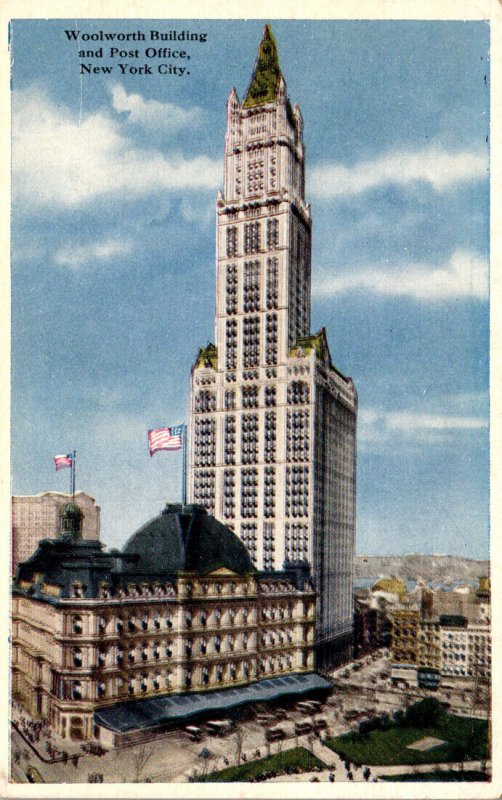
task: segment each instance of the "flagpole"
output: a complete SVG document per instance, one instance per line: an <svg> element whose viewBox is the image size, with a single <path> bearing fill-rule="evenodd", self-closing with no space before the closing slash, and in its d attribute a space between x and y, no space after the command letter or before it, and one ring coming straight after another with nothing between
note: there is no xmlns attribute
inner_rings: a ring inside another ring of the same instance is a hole
<svg viewBox="0 0 502 800"><path fill-rule="evenodd" d="M72 462L72 501L74 504L75 498L75 483L76 461L76 451L73 451Z"/></svg>
<svg viewBox="0 0 502 800"><path fill-rule="evenodd" d="M183 438L182 461L182 503L185 505L187 501L186 485L187 481L187 477L186 473L187 469L187 426L185 423L183 426Z"/></svg>

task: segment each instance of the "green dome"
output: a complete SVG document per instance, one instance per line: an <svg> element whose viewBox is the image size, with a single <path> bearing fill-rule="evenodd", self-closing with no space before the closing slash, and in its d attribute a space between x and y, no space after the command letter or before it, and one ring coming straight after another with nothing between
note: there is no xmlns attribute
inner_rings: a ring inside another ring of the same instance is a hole
<svg viewBox="0 0 502 800"><path fill-rule="evenodd" d="M83 517L83 513L80 507L76 504L72 502L69 502L62 508L60 514L61 518L68 519L68 518L79 519Z"/></svg>
<svg viewBox="0 0 502 800"><path fill-rule="evenodd" d="M238 574L244 574L255 570L246 547L233 531L207 513L203 506L195 505L168 504L162 513L146 524L130 537L124 548L123 553L140 556L135 565L135 571L144 574L151 574L182 571L194 572L202 574L224 567Z"/></svg>
<svg viewBox="0 0 502 800"><path fill-rule="evenodd" d="M69 534L75 537L80 537L82 532L82 523L84 515L80 507L76 504L72 502L69 502L61 509L60 516L61 523L60 528L61 535L67 535Z"/></svg>

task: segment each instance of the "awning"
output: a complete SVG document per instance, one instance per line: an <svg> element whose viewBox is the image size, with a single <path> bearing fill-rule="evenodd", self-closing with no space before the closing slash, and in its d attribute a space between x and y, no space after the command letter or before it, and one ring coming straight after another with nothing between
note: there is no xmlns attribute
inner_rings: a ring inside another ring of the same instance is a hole
<svg viewBox="0 0 502 800"><path fill-rule="evenodd" d="M297 674L263 680L238 688L172 695L144 700L130 701L94 711L94 723L119 733L161 725L165 723L180 721L198 714L217 713L249 703L268 702L282 697L298 695L317 690L330 690L333 684L315 673Z"/></svg>

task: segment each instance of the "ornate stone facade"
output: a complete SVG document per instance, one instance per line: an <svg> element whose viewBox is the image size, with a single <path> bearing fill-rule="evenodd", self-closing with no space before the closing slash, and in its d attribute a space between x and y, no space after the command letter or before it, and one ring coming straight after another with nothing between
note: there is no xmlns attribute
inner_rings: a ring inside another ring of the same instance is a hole
<svg viewBox="0 0 502 800"><path fill-rule="evenodd" d="M35 716L45 716L59 735L78 739L100 734L93 724L94 710L122 702L182 693L243 686L264 678L312 672L314 665L315 615L316 596L307 572L302 567L270 574L256 573L239 539L197 507L168 506L165 512L134 535L122 552L104 553L99 542L85 542L69 531L55 542L43 541L31 559L20 567L14 589L12 612L12 649L13 695ZM177 527L190 529L189 539L178 538ZM171 556L181 547L185 549L175 564ZM155 572L148 573L149 559L157 563Z"/></svg>
<svg viewBox="0 0 502 800"><path fill-rule="evenodd" d="M281 569L283 562L300 559L311 563L319 594L317 629L319 662L331 662L348 653L353 623L352 583L355 524L356 429L357 397L353 382L333 366L324 329L310 335L311 257L311 209L305 199L303 121L298 105L291 106L279 67L275 39L266 25L251 83L243 103L233 88L228 99L224 170L224 191L217 200L216 344L202 349L193 368L191 382L189 497L230 526L247 546L258 569Z"/></svg>

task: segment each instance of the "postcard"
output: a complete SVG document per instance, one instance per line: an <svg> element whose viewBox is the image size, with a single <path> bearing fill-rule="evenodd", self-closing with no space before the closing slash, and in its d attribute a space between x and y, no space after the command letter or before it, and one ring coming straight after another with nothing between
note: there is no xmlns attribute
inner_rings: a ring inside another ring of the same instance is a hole
<svg viewBox="0 0 502 800"><path fill-rule="evenodd" d="M492 557L496 565L495 455L498 412L496 381L496 236L490 226L499 204L496 182L500 7L466 4L460 9L380 2L358 13L351 3L315 15L284 4L244 13L140 4L63 4L46 14L30 5L12 3L5 18L10 86L2 107L12 109L4 134L12 151L10 189L10 307L11 367L10 497L6 497L5 584L10 586L6 663L4 785L5 796L166 796L210 796L215 782L223 796L383 797L388 790L400 797L498 797L496 686L491 686L496 639L492 633Z"/></svg>

